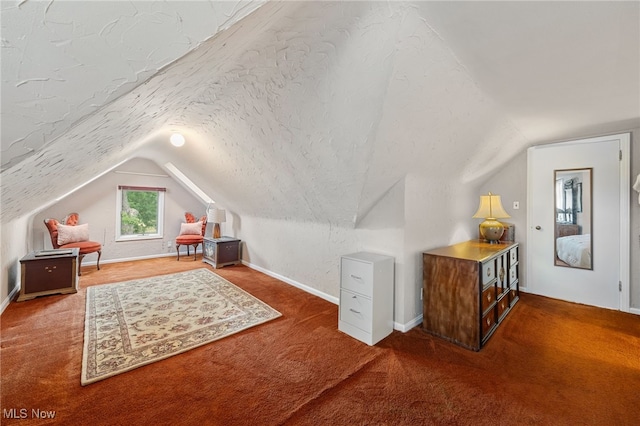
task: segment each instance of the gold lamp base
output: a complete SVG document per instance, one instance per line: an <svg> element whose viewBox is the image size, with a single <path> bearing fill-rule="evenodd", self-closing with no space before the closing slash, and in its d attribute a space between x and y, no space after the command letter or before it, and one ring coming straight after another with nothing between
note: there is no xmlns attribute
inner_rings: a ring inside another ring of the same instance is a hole
<svg viewBox="0 0 640 426"><path fill-rule="evenodd" d="M221 235L220 230L220 225L219 223L215 223L214 225L213 232L213 238L216 239L220 238Z"/></svg>
<svg viewBox="0 0 640 426"><path fill-rule="evenodd" d="M487 218L485 221L480 224L480 232L484 239L491 243L497 243L503 235L504 231L504 226L499 222L495 219L491 218Z"/></svg>

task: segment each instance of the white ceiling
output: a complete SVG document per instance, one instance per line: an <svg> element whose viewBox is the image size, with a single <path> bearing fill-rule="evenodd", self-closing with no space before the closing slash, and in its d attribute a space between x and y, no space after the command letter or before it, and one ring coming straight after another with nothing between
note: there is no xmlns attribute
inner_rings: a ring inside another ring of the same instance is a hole
<svg viewBox="0 0 640 426"><path fill-rule="evenodd" d="M202 42L227 28L266 1L131 1L37 1L15 0L1 2L2 38L2 169L32 154L44 145L54 140L79 121L146 81L164 67L199 46Z"/></svg>
<svg viewBox="0 0 640 426"><path fill-rule="evenodd" d="M437 2L420 2L421 9L430 26L439 33L485 92L499 103L514 124L528 140L535 142L555 140L575 136L576 131L588 133L609 123L621 123L622 129L630 124L637 126L640 115L640 3L619 1L573 1Z"/></svg>
<svg viewBox="0 0 640 426"><path fill-rule="evenodd" d="M408 173L420 173L451 182L478 182L531 144L640 126L640 10L638 2L275 2L243 4L232 2L2 2L2 214L9 218L35 210L45 197L59 197L129 158L142 155L163 165L170 160L217 201L246 213L270 217L352 223L367 212L385 192ZM176 150L166 144L166 135L176 128L188 135L186 149Z"/></svg>

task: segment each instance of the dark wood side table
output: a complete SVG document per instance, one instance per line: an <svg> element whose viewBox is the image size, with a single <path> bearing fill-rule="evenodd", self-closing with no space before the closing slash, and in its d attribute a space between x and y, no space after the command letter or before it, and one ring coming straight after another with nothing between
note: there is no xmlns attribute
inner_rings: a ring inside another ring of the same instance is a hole
<svg viewBox="0 0 640 426"><path fill-rule="evenodd" d="M78 262L79 248L73 248L71 249L59 249L35 251L20 259L21 267L21 288L17 301L23 301L32 299L39 296L57 294L76 293L78 290Z"/></svg>
<svg viewBox="0 0 640 426"><path fill-rule="evenodd" d="M210 264L215 268L217 268L229 265L234 265L240 263L241 255L241 240L230 237L223 237L215 239L208 237L204 237L204 245L203 262Z"/></svg>

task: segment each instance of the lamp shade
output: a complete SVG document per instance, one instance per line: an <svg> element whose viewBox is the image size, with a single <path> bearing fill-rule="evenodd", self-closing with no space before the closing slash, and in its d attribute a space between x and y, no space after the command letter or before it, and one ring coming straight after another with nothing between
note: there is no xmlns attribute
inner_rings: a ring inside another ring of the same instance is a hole
<svg viewBox="0 0 640 426"><path fill-rule="evenodd" d="M480 204L478 209L473 218L482 218L486 219L480 224L480 233L489 243L497 243L504 233L504 226L495 219L502 218L510 218L509 214L503 209L500 196L490 193L487 195L482 195L480 198Z"/></svg>
<svg viewBox="0 0 640 426"><path fill-rule="evenodd" d="M221 237L220 229L220 223L226 222L226 211L223 209L219 209L210 204L207 209L207 218L208 222L214 223L213 232L213 238L216 239Z"/></svg>
<svg viewBox="0 0 640 426"><path fill-rule="evenodd" d="M504 209L502 205L500 196L489 193L488 195L482 195L480 198L480 204L478 209L472 218L491 218L495 219L502 218L510 218L510 216Z"/></svg>
<svg viewBox="0 0 640 426"><path fill-rule="evenodd" d="M212 222L213 223L221 223L226 222L226 211L223 209L214 208L209 212L208 217L208 221Z"/></svg>

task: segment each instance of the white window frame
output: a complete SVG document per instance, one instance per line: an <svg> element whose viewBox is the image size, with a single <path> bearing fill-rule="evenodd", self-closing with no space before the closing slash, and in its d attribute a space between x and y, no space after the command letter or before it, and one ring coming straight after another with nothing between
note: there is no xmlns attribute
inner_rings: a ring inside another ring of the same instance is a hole
<svg viewBox="0 0 640 426"><path fill-rule="evenodd" d="M164 201L166 189L164 188L153 187L131 186L122 185L117 187L116 212L116 221L115 242L144 240L157 239L162 239L164 231ZM157 233L151 234L121 235L121 215L123 190L127 190L158 192Z"/></svg>

